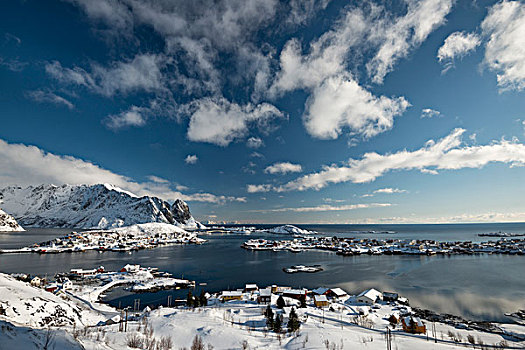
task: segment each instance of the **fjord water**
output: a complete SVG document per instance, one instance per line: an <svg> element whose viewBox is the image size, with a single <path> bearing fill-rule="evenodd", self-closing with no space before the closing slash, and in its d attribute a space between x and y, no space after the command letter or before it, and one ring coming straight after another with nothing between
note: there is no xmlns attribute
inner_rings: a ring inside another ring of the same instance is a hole
<svg viewBox="0 0 525 350"><path fill-rule="evenodd" d="M351 293L357 293L366 288L373 287L383 290L395 291L409 298L412 305L482 320L505 320L503 313L525 308L525 257L503 255L416 256L337 256L334 252L308 251L299 253L264 251L248 251L240 248L241 243L250 238L286 239L286 236L266 234L227 234L214 236L202 235L208 242L203 245L169 246L131 253L95 252L50 255L28 254L0 254L0 272L20 272L50 276L57 272L68 271L72 268L91 268L103 265L109 270L120 269L125 263L136 263L145 266L157 267L176 276L195 280L206 285L197 287L196 294L202 289L213 291L243 287L245 283L255 282L262 286L273 284L312 288L320 286L339 286ZM432 239L444 241L468 240L477 241L491 239L476 234L498 231L517 233L525 233L525 224L474 224L462 225L299 225L303 228L317 231L321 234L333 236L380 238L419 239ZM188 291L164 291L156 293L130 294L121 288L108 293L106 300L115 305L133 305L133 299L141 298L141 306L166 304L167 295L174 295L175 299L183 299ZM0 249L19 247L51 239L69 232L65 229L30 229L26 232L0 235ZM285 274L281 268L298 264L320 264L325 271L313 274Z"/></svg>

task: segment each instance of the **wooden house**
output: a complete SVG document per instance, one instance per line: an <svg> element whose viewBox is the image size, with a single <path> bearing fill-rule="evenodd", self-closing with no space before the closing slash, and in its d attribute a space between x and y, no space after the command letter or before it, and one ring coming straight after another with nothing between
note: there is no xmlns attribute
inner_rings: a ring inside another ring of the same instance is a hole
<svg viewBox="0 0 525 350"><path fill-rule="evenodd" d="M314 295L314 305L319 308L327 307L329 306L329 302L326 296L327 295Z"/></svg>
<svg viewBox="0 0 525 350"><path fill-rule="evenodd" d="M417 317L408 316L401 319L402 327L405 332L411 333L415 334L426 333L426 328L425 324L421 321L421 319Z"/></svg>

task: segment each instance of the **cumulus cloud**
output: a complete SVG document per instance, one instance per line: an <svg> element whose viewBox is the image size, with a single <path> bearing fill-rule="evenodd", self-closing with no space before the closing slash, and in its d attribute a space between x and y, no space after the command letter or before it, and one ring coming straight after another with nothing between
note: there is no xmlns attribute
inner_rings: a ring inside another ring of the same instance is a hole
<svg viewBox="0 0 525 350"><path fill-rule="evenodd" d="M283 174L297 172L301 172L303 167L299 164L295 164L288 162L279 162L271 165L265 168L264 172L268 174Z"/></svg>
<svg viewBox="0 0 525 350"><path fill-rule="evenodd" d="M51 103L60 106L64 106L72 110L74 107L73 103L61 96L49 91L39 90L35 90L27 93L27 96L37 102L42 103Z"/></svg>
<svg viewBox="0 0 525 350"><path fill-rule="evenodd" d="M185 163L188 164L196 164L198 160L198 157L195 155L187 155L185 159Z"/></svg>
<svg viewBox="0 0 525 350"><path fill-rule="evenodd" d="M145 117L146 109L142 108L143 107L132 106L129 110L121 112L120 114L112 115L108 116L104 121L104 124L109 128L115 131L127 127L140 127L146 125L146 119Z"/></svg>
<svg viewBox="0 0 525 350"><path fill-rule="evenodd" d="M370 50L376 53L366 66L374 82L381 83L385 75L392 70L397 60L408 55L411 49L421 44L433 30L443 23L452 6L452 0L426 0L428 1L408 2L407 13L398 17L390 15L387 10L376 5L363 6L363 8L349 8L335 26L310 44L308 53L303 55L301 44L297 39L292 39L287 42L280 55L280 69L268 92L269 96L279 96L289 91L304 89L311 93L306 103L303 119L306 128L310 135L323 139L336 139L346 127L350 132L370 137L392 128L395 116L401 115L410 104L402 97L376 96L361 86L348 69L348 56L352 57L351 61L360 61L363 51Z"/></svg>
<svg viewBox="0 0 525 350"><path fill-rule="evenodd" d="M268 192L272 190L272 186L270 185L264 185L266 184L258 185L248 184L246 189L248 193L255 193L264 192Z"/></svg>
<svg viewBox="0 0 525 350"><path fill-rule="evenodd" d="M460 58L464 56L475 49L481 43L480 39L478 35L474 33L454 32L448 36L445 40L443 44L439 49L437 55L438 60L445 65L445 71L452 67L455 58Z"/></svg>
<svg viewBox="0 0 525 350"><path fill-rule="evenodd" d="M223 98L205 98L193 102L190 107L191 111L190 121L187 133L188 139L192 141L206 142L222 146L226 146L236 139L244 137L248 130L249 124L264 125L275 118L281 118L285 115L271 104L265 103L254 105L250 103L243 105L232 103Z"/></svg>
<svg viewBox="0 0 525 350"><path fill-rule="evenodd" d="M50 62L45 70L62 84L77 85L104 96L142 92L156 94L158 110L165 115L178 115L182 109L191 109L188 137L191 141L211 143L224 146L245 136L250 123L270 120L269 115L282 116L282 112L264 100L272 100L294 90L303 89L310 95L306 104L303 120L308 132L316 138L337 138L345 129L360 136L369 137L392 128L394 117L403 114L409 103L402 97L376 96L358 80L364 67L372 81L380 84L398 60L406 56L426 39L430 33L443 23L452 5L452 0L434 0L408 1L398 14L381 4L365 3L361 6L345 6L330 29L310 42L305 53L299 39L290 39L279 54L267 37L291 25L304 24L314 15L325 8L331 0L310 0L281 3L276 0L219 0L212 3L205 1L68 0L83 10L97 31L134 44L140 40L139 29L144 26L154 31L163 42L162 53L140 53L129 59L102 65L93 62L90 67L64 67L58 62ZM248 97L243 101L228 101L225 97L231 95L229 88L241 87ZM330 114L324 117L321 112L327 102L335 106ZM224 57L228 57L228 64L224 64ZM217 124L225 125L222 131Z"/></svg>
<svg viewBox="0 0 525 350"><path fill-rule="evenodd" d="M246 144L249 148L253 148L256 149L262 147L264 144L263 140L261 138L257 137L251 137L247 140Z"/></svg>
<svg viewBox="0 0 525 350"><path fill-rule="evenodd" d="M481 24L482 34L487 40L484 60L488 67L497 73L497 82L502 90L511 89L522 90L525 86L525 4L520 1L503 1L498 3L490 8L487 16Z"/></svg>
<svg viewBox="0 0 525 350"><path fill-rule="evenodd" d="M345 166L332 165L324 167L321 171L302 176L281 186L261 185L266 189L271 189L279 192L296 190L301 191L312 189L319 190L331 184L346 182L361 183L371 182L393 170L418 170L425 173L436 174L438 170L457 170L465 168L480 168L494 162L509 164L511 166L525 166L525 145L514 140L510 141L505 140L495 141L487 145L463 146L461 137L466 130L458 128L445 137L437 141L429 140L425 146L414 151L404 150L389 154L382 155L374 152L365 153L361 159L350 159Z"/></svg>
<svg viewBox="0 0 525 350"><path fill-rule="evenodd" d="M341 76L329 78L313 91L312 95L307 99L304 121L307 131L313 136L323 139L336 139L342 132L345 127L366 137L371 137L392 128L394 121L394 117L400 115L408 108L409 104L403 97L395 98L389 98L384 96L378 97L374 96L349 77Z"/></svg>
<svg viewBox="0 0 525 350"><path fill-rule="evenodd" d="M69 184L76 185L85 184L89 185L101 183L109 183L139 196L148 195L155 196L172 201L178 198L188 201L195 201L217 203L223 203L227 201L245 201L245 197L239 197L216 195L209 193L200 193L186 194L172 190L169 184L153 180L149 182L138 182L126 176L115 173L90 162L70 156L64 156L48 153L38 147L21 144L10 144L0 139L0 183L6 185L18 185L22 186L44 184Z"/></svg>
<svg viewBox="0 0 525 350"><path fill-rule="evenodd" d="M427 108L421 110L421 118L431 118L438 117L442 114L438 111L433 109Z"/></svg>
<svg viewBox="0 0 525 350"><path fill-rule="evenodd" d="M374 193L387 194L401 193L405 193L408 191L406 190L395 188L382 188L374 191Z"/></svg>
<svg viewBox="0 0 525 350"><path fill-rule="evenodd" d="M316 212L339 211L348 211L352 210L374 208L389 207L393 204L387 203L368 203L364 204L354 204L337 206L329 205L322 205L310 207L293 207L272 209L258 210L256 211L260 212Z"/></svg>

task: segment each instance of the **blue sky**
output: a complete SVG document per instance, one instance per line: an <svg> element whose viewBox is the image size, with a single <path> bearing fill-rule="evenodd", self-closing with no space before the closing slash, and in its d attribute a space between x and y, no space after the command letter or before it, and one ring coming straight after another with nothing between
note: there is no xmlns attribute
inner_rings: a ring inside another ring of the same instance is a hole
<svg viewBox="0 0 525 350"><path fill-rule="evenodd" d="M314 0L281 2L274 0L166 1L102 0L38 1L2 1L0 17L0 187L14 184L67 183L78 184L107 182L141 195L154 195L170 200L185 198L198 219L248 222L339 223L368 223L525 221L524 187L525 139L525 3L517 1L462 1L440 0L377 2Z"/></svg>

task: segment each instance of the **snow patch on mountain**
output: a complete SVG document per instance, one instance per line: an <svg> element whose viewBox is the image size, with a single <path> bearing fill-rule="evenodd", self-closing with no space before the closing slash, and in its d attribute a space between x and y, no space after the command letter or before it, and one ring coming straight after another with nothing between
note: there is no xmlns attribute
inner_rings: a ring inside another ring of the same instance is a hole
<svg viewBox="0 0 525 350"><path fill-rule="evenodd" d="M3 208L14 216L21 225L32 227L69 227L107 229L152 222L167 223L187 229L201 228L204 226L193 218L186 203L179 198L172 204L159 198L147 196L139 197L129 192L108 184L99 184L95 185L49 185L31 186L24 188L17 186L11 186L0 190L0 202Z"/></svg>
<svg viewBox="0 0 525 350"><path fill-rule="evenodd" d="M8 232L21 231L25 231L12 216L0 209L0 232Z"/></svg>

